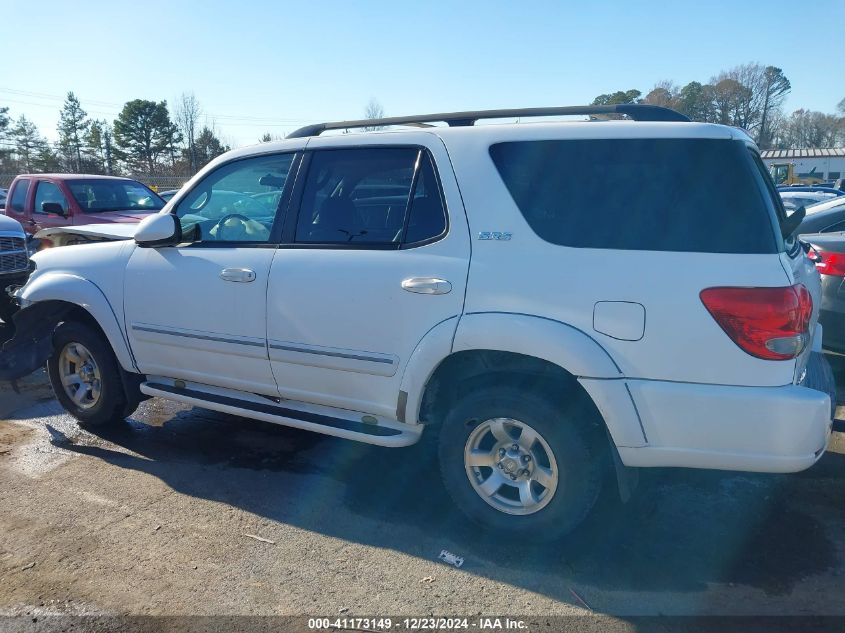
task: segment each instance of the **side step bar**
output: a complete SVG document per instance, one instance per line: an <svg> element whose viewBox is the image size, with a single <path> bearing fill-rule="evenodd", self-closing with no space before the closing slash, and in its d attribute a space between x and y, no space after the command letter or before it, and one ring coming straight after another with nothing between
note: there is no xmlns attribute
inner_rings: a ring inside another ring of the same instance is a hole
<svg viewBox="0 0 845 633"><path fill-rule="evenodd" d="M140 387L142 393L226 413L343 438L386 447L402 447L416 443L421 435L423 426L381 421L375 424L308 411L304 411L282 406L270 401L262 402L225 394L225 390L212 387L205 390L194 384L183 388L168 384L150 381L143 383Z"/></svg>

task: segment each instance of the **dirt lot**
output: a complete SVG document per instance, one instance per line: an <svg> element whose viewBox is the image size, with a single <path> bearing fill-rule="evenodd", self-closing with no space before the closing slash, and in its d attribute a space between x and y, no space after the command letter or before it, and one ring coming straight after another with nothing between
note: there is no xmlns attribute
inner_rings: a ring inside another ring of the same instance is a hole
<svg viewBox="0 0 845 633"><path fill-rule="evenodd" d="M419 448L383 449L277 427L156 400L149 401L122 427L97 436L80 430L53 400L42 373L26 380L19 395L5 388L0 400L0 614L408 614L567 614L593 612L616 614L845 614L841 593L845 568L845 433L836 433L829 453L813 469L799 475L777 476L667 469L647 472L637 500L621 508L603 507L567 542L547 547L479 534L448 503L434 467ZM436 560L443 548L466 558L460 570Z"/></svg>

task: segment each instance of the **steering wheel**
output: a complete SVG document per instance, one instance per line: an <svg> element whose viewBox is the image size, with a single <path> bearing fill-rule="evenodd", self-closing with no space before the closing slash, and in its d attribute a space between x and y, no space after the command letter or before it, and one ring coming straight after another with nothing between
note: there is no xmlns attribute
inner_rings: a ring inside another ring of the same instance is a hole
<svg viewBox="0 0 845 633"><path fill-rule="evenodd" d="M222 235L226 222L231 219L236 219L242 222L245 228L252 220L246 216L240 213L230 213L225 215L210 229L209 233L215 236L216 240L223 241Z"/></svg>

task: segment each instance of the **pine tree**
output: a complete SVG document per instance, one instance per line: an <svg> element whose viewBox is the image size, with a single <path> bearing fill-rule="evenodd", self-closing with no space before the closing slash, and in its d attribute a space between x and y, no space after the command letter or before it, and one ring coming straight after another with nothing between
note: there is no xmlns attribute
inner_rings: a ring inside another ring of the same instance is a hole
<svg viewBox="0 0 845 633"><path fill-rule="evenodd" d="M87 119L87 114L82 108L79 101L73 92L69 92L61 113L58 126L59 140L59 147L68 170L79 173L83 169L83 152L85 148L84 138L86 137L90 123Z"/></svg>

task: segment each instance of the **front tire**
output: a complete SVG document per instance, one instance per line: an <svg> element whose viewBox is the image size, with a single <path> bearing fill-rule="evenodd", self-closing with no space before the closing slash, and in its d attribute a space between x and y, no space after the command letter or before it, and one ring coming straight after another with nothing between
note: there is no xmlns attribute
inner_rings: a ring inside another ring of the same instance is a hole
<svg viewBox="0 0 845 633"><path fill-rule="evenodd" d="M599 441L602 436L593 425L596 413L579 397L566 404L555 405L541 395L509 388L484 388L465 397L446 415L439 439L439 455L442 478L449 494L467 516L484 527L542 541L554 540L568 533L586 517L598 498L605 469L606 452Z"/></svg>
<svg viewBox="0 0 845 633"><path fill-rule="evenodd" d="M12 318L18 310L17 304L4 292L0 291L1 296L0 297L0 320L7 326L11 327L13 324Z"/></svg>
<svg viewBox="0 0 845 633"><path fill-rule="evenodd" d="M65 409L79 421L79 425L84 428L94 428L122 420L127 399L124 390L115 356L109 344L102 334L87 324L76 322L64 322L58 326L53 337L54 350L47 362L48 373L55 396Z"/></svg>

